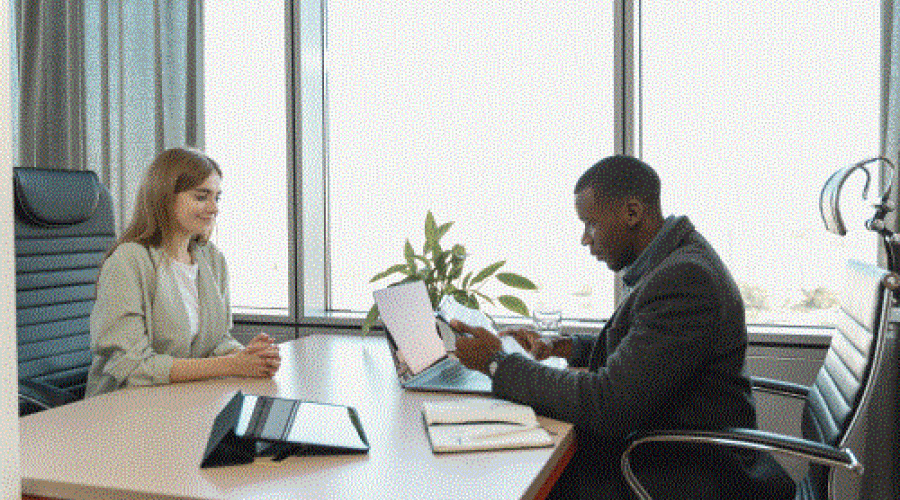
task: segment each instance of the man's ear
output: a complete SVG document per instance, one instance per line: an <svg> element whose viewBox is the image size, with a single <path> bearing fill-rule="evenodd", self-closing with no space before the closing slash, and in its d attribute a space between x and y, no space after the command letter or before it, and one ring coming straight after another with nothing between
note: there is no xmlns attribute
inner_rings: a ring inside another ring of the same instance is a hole
<svg viewBox="0 0 900 500"><path fill-rule="evenodd" d="M642 201L635 197L629 197L624 200L623 209L623 213L626 223L629 228L634 228L639 226L643 221L646 210L646 206Z"/></svg>

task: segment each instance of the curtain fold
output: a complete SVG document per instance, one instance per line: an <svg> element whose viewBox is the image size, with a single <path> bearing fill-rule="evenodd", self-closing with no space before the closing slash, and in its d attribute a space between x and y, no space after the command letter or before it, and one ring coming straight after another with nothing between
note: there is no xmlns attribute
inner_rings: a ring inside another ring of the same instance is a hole
<svg viewBox="0 0 900 500"><path fill-rule="evenodd" d="M82 168L80 161L84 152L84 139L83 126L84 116L83 55L79 23L83 17L82 3L77 1L35 2L25 1L20 3L17 13L17 49L19 56L20 103L19 116L19 166L50 168Z"/></svg>
<svg viewBox="0 0 900 500"><path fill-rule="evenodd" d="M18 165L39 168L88 169L96 171L112 194L118 229L122 231L130 216L137 187L148 164L156 154L165 148L184 145L202 148L202 0L25 0L17 2L16 18L17 64L19 86L14 92L18 100Z"/></svg>

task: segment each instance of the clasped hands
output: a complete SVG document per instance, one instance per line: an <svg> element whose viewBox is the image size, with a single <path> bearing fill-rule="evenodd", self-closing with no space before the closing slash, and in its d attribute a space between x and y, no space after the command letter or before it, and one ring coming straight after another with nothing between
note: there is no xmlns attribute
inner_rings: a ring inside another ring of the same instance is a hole
<svg viewBox="0 0 900 500"><path fill-rule="evenodd" d="M242 349L232 354L236 375L255 377L273 377L279 368L281 360L279 348L272 338L265 333L261 333L256 336Z"/></svg>
<svg viewBox="0 0 900 500"><path fill-rule="evenodd" d="M455 347L455 356L468 368L488 373L488 364L493 356L502 349L501 336L509 336L515 339L524 349L532 354L536 360L540 361L552 356L567 356L569 349L559 342L560 338L543 336L531 329L519 328L506 329L495 335L483 328L472 326L453 319L449 325L456 331L464 335L457 336Z"/></svg>

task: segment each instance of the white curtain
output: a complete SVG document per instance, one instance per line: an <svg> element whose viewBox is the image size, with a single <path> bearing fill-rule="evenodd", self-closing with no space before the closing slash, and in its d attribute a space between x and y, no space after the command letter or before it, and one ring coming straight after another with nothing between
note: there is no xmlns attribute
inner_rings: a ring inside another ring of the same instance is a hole
<svg viewBox="0 0 900 500"><path fill-rule="evenodd" d="M187 145L202 148L202 0L19 0L16 6L16 53L14 57L18 85L13 89L18 126L14 139L18 148L18 166L67 169L88 169L96 171L110 190L114 201L117 222L120 231L129 219L137 186L148 163L160 151L169 147Z"/></svg>

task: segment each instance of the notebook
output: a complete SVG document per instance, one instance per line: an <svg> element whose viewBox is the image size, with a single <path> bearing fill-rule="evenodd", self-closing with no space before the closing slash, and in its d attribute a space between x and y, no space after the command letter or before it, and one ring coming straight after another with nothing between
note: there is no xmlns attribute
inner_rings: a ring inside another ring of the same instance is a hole
<svg viewBox="0 0 900 500"><path fill-rule="evenodd" d="M492 380L481 372L468 369L454 357L449 356L444 342L439 333L433 309L424 282L418 281L388 287L374 292L374 297L381 318L386 328L386 336L402 388L412 390L483 394L491 394Z"/></svg>
<svg viewBox="0 0 900 500"><path fill-rule="evenodd" d="M532 408L527 406L496 399L473 398L449 401L432 401L423 403L422 410L424 421L434 453L494 450L548 446L553 444L552 438L546 430L541 427Z"/></svg>

